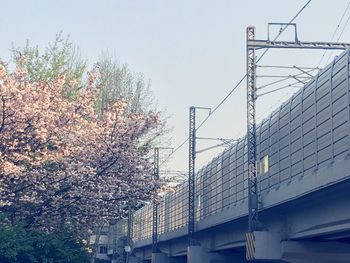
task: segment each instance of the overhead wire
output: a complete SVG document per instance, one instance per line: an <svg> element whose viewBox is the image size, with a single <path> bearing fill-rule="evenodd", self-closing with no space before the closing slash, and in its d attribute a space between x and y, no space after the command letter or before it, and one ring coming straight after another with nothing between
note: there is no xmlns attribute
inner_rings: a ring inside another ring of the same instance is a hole
<svg viewBox="0 0 350 263"><path fill-rule="evenodd" d="M350 20L350 13L346 21L340 34L337 39L337 41L338 43L347 26ZM334 50L333 49L329 56L327 60L326 65L328 64L330 59L332 58Z"/></svg>
<svg viewBox="0 0 350 263"><path fill-rule="evenodd" d="M298 81L296 82L294 82L278 88L268 91L265 92L258 95L258 97L260 97L274 92L277 91L290 87L300 88L300 86L296 86L296 84L300 84L300 82Z"/></svg>
<svg viewBox="0 0 350 263"><path fill-rule="evenodd" d="M330 40L331 43L334 39L336 35L336 33L337 33L344 18L350 6L350 1L349 1L339 21L337 25L335 30L334 31ZM317 66L317 68L320 66L323 60L324 59L327 52L327 50L325 50L322 55L320 60ZM337 41L340 39L339 37ZM329 60L327 60L326 65L328 61ZM333 53L332 51L331 55ZM347 22L349 19L348 17L348 19Z"/></svg>
<svg viewBox="0 0 350 263"><path fill-rule="evenodd" d="M331 43L335 38L336 34L340 28L342 22L350 6L350 1L349 1L342 15L330 40ZM325 50L318 64L315 68L307 67L300 67L300 69L310 69L309 73L313 69L314 70L319 70L323 59L324 59L327 52L327 50ZM337 42L339 41L347 26L350 20L350 15L349 15L338 37L336 41ZM271 106L269 110L270 110L274 107L275 107L284 99L290 95L293 91L292 89L290 92L286 93L287 94L280 99L279 98L278 102ZM273 66L265 65L267 66L262 65L258 65L258 67L267 68L271 67L274 68L294 68L294 65L293 67L283 66ZM279 89L287 88L288 87L298 87L293 85L293 83L292 84L281 87ZM332 55L333 51L333 49L326 63L327 64ZM256 119L260 119L263 115L265 115L267 111L262 114ZM284 80L285 79L281 80L276 81L280 82ZM260 94L260 96L266 94L262 93L264 94ZM294 84L297 84L296 81Z"/></svg>
<svg viewBox="0 0 350 263"><path fill-rule="evenodd" d="M196 131L202 127L206 122L223 104L239 86L245 79L247 75L246 73L229 92L210 113L198 126L196 129ZM289 23L281 27L281 29L274 39L272 41L276 41L287 28L290 25L287 25L293 23L295 19L299 16L310 3L313 0L308 0L306 3L289 22ZM170 153L160 165L161 166L168 161L170 157L176 153L189 139L190 138L186 138L185 140ZM257 60L256 63L257 63L265 56L269 49L267 47L261 55Z"/></svg>
<svg viewBox="0 0 350 263"><path fill-rule="evenodd" d="M338 43L345 29L349 22L350 18L350 13L349 15L340 34L338 38L337 37L337 41ZM329 55L327 60L325 64L327 65L333 56L334 50L332 50Z"/></svg>
<svg viewBox="0 0 350 263"><path fill-rule="evenodd" d="M319 68L315 67L317 68L311 67L299 67L293 66L277 65L257 65L258 68L271 68L288 69L295 69L295 68L307 70L318 70Z"/></svg>
<svg viewBox="0 0 350 263"><path fill-rule="evenodd" d="M310 78L310 76L301 76L306 74L304 73L298 73L300 74L292 75L260 75L255 77L260 78L277 78L281 79L281 78L283 79L288 78L286 79L290 78L297 77L299 76L299 78Z"/></svg>
<svg viewBox="0 0 350 263"><path fill-rule="evenodd" d="M204 125L204 124L221 106L230 96L238 87L243 81L245 79L246 75L244 75L234 87L220 102L210 113L196 128L196 131ZM168 157L159 165L162 165L176 152L187 142L188 142L189 138L186 138L179 146L175 148L173 152L168 155Z"/></svg>
<svg viewBox="0 0 350 263"><path fill-rule="evenodd" d="M281 79L271 82L268 83L260 86L256 88L258 89L256 90L260 90L273 85L277 84L281 82L283 82L290 79L294 77L299 77L303 75L305 73L298 73L300 74L290 75L285 77ZM305 78L309 79L311 77L302 77ZM307 72L312 72L312 70L311 70Z"/></svg>
<svg viewBox="0 0 350 263"><path fill-rule="evenodd" d="M309 73L316 71L319 68L308 67L286 66L271 66L273 68L280 68L295 69L302 70L302 72L298 74L293 75L289 75L289 76L282 79L265 84L258 87L257 86L257 91L260 90L265 90L267 87L284 82L294 77L299 77L306 74L308 79L310 79L313 75ZM259 121L269 112L273 111L277 106L281 104L281 102L290 97L291 93L295 93L295 89L291 89L287 92L272 105L266 110L257 117L257 122L261 122ZM294 87L298 88L297 84L300 84L296 82L295 82L293 86L293 83L288 83L290 84L280 87L278 88L281 89L289 87ZM270 68L270 66L266 66L262 66L262 68ZM261 96L265 94L260 94L260 96ZM276 91L275 89L273 92Z"/></svg>
<svg viewBox="0 0 350 263"><path fill-rule="evenodd" d="M258 122L268 113L276 109L278 105L280 105L282 101L286 100L286 98L289 98L292 92L294 92L296 91L292 89L290 90L289 91L285 93L285 95L280 98L272 105L266 110L257 117L257 122Z"/></svg>
<svg viewBox="0 0 350 263"><path fill-rule="evenodd" d="M289 24L293 23L295 19L299 16L306 7L310 4L311 0L309 0L298 12L287 24L281 27L281 29L277 35L273 40L274 41L276 41L287 28L288 28ZM257 60L256 63L258 63L266 54L269 50L269 48L266 48L262 54Z"/></svg>
<svg viewBox="0 0 350 263"><path fill-rule="evenodd" d="M338 38L337 39L337 43L339 41L341 37L344 32L344 31L348 24L350 19L350 13L347 19L341 32Z"/></svg>

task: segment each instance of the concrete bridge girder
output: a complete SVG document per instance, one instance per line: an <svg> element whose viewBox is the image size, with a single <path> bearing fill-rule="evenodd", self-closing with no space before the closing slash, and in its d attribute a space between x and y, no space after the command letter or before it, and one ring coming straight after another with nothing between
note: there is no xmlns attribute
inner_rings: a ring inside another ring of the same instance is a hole
<svg viewBox="0 0 350 263"><path fill-rule="evenodd" d="M205 248L201 246L189 246L187 250L187 258L181 257L170 257L165 253L152 253L152 258L151 262L154 263L245 263L247 262L242 255L235 255L230 253L224 252L210 252Z"/></svg>
<svg viewBox="0 0 350 263"><path fill-rule="evenodd" d="M160 252L158 253L152 253L152 256L151 263L186 263L186 259L181 257L170 257L165 253Z"/></svg>
<svg viewBox="0 0 350 263"><path fill-rule="evenodd" d="M223 252L209 252L205 247L199 246L189 246L187 250L187 263L242 263L247 261L241 256L243 255L234 254L222 251Z"/></svg>
<svg viewBox="0 0 350 263"><path fill-rule="evenodd" d="M274 263L279 262L304 263L323 263L327 262L334 263L350 262L350 229L349 206L350 199L348 192L350 185L350 180L326 189L321 192L312 194L277 207L270 208L262 211L259 218L266 224L269 237L264 236L266 231L262 231L261 241L256 240L256 249L262 251L265 255L255 256L258 262ZM232 260L226 262L245 262L245 253L246 241L245 237L246 227L246 217L238 218L233 218L236 208L224 210L198 222L198 231L196 237L201 245L209 250L209 254L214 252L223 255L223 251L229 251L233 254L241 254L242 261ZM187 246L186 229L179 229L160 236L159 248L172 262L181 263L187 262L186 258L188 253ZM135 255L144 260L151 261L151 248L149 239L136 243ZM322 247L323 252L318 250L317 247ZM335 250L342 246L342 251ZM277 248L271 251L273 245ZM256 237L260 234L256 232ZM209 261L199 261L204 263ZM346 244L340 242L348 242Z"/></svg>
<svg viewBox="0 0 350 263"><path fill-rule="evenodd" d="M350 244L330 241L321 242L307 241L282 241L279 233L274 233L266 231L257 231L252 233L254 234L253 242L247 242L247 250L251 251L250 258L252 261L257 260L281 260L292 263L345 263L350 261Z"/></svg>
<svg viewBox="0 0 350 263"><path fill-rule="evenodd" d="M309 260L309 262L325 263L329 262L336 263L345 263L350 261L350 245L348 244L337 242L327 242L293 241L285 241L281 243L281 253L283 258L290 262L301 259L305 260Z"/></svg>

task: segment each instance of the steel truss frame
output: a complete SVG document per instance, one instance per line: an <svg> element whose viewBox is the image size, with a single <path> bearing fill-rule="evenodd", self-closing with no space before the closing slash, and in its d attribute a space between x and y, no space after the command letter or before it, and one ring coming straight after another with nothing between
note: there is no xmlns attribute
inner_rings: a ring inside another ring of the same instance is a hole
<svg viewBox="0 0 350 263"><path fill-rule="evenodd" d="M152 220L152 252L155 253L159 252L158 247L158 204L157 200L154 200L153 203ZM154 148L154 175L153 175L155 180L159 180L159 148Z"/></svg>
<svg viewBox="0 0 350 263"><path fill-rule="evenodd" d="M196 245L196 242L193 236L195 229L195 169L196 147L196 128L195 126L196 108L192 105L189 110L189 165L188 188L189 191L188 196L188 203L189 201L188 208L188 246Z"/></svg>
<svg viewBox="0 0 350 263"><path fill-rule="evenodd" d="M342 50L349 47L350 43L320 42L303 42L298 40L296 24L289 24L295 27L295 41L281 41L259 40L255 40L255 27L251 26L247 27L246 33L247 71L247 133L248 155L248 208L249 212L248 221L248 232L258 231L263 229L263 227L259 220L258 211L259 213L259 202L258 183L256 171L256 102L257 96L256 73L257 64L255 50L274 48L313 49ZM272 25L290 25L287 23L269 23Z"/></svg>

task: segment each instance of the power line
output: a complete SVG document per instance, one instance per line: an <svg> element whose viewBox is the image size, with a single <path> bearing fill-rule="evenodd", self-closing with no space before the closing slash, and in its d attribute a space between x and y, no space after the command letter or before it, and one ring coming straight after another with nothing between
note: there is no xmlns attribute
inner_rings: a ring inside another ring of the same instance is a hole
<svg viewBox="0 0 350 263"><path fill-rule="evenodd" d="M331 43L333 41L338 30L339 29L342 22L350 6L350 0L346 7L337 25L335 30L334 31L330 40ZM319 67L321 63L324 58L327 51L326 49L323 53L323 54L318 64L317 68ZM339 35L343 35L342 34L344 30L344 29L343 27L342 33ZM327 65L327 63L329 59L328 59L326 63ZM332 52L331 55L333 52L332 50ZM349 18L348 19L349 21ZM338 39L339 41L339 38Z"/></svg>
<svg viewBox="0 0 350 263"><path fill-rule="evenodd" d="M350 14L347 19L341 32L337 40L337 43L339 41L341 37L344 32L345 29L348 24L350 19Z"/></svg>
<svg viewBox="0 0 350 263"><path fill-rule="evenodd" d="M312 70L318 70L319 68L315 67L317 68L311 67L299 67L293 66L277 65L258 65L255 67L262 68L270 68L287 69L294 69L298 68L296 69Z"/></svg>
<svg viewBox="0 0 350 263"><path fill-rule="evenodd" d="M274 92L277 91L287 88L291 87L300 88L300 86L296 86L297 84L301 84L300 83L299 81L295 82L294 82L278 88L262 93L257 96L260 97Z"/></svg>
<svg viewBox="0 0 350 263"><path fill-rule="evenodd" d="M260 78L273 78L286 79L296 77L300 76L298 77L300 78L310 78L310 76L302 76L306 74L304 73L298 73L300 74L292 75L258 75L255 77Z"/></svg>
<svg viewBox="0 0 350 263"><path fill-rule="evenodd" d="M246 75L244 75L234 87L220 102L211 112L198 126L196 129L197 130L204 125L204 124L210 117L211 116L219 109L222 105L231 95L239 86L244 80L246 77Z"/></svg>
<svg viewBox="0 0 350 263"><path fill-rule="evenodd" d="M273 40L274 41L276 41L287 28L289 25L289 24L293 23L295 19L299 16L306 7L310 4L311 0L309 0L298 12L287 24L283 26L277 35ZM256 64L264 57L267 52L268 52L269 48L268 48L266 49L265 49L261 56L257 59Z"/></svg>
<svg viewBox="0 0 350 263"><path fill-rule="evenodd" d="M257 87L257 90L260 90L273 85L289 80L295 77L299 77L299 78L305 73L298 73L300 74L290 75L285 77L281 79L268 83L261 86ZM310 79L310 77L303 76L302 78L306 79Z"/></svg>
<svg viewBox="0 0 350 263"><path fill-rule="evenodd" d="M240 85L245 79L247 75L246 73L230 91L219 103L204 120L200 123L196 129L196 131L203 126L206 121L213 115ZM312 0L308 0L308 1L297 13L289 22L288 24L281 28L281 29L273 41L276 41L289 25L287 25L293 23L296 18L302 13L305 8L309 5ZM179 146L175 148L173 152L169 154L167 158L160 164L160 166L162 165L185 144L189 139L187 137ZM261 56L257 59L256 63L258 63L265 55L267 53L269 49L265 49Z"/></svg>
<svg viewBox="0 0 350 263"><path fill-rule="evenodd" d="M344 32L344 31L346 28L349 22L350 18L350 13L344 25L340 34L337 39L337 43L339 41L341 37ZM333 49L329 56L327 60L326 64L326 66L331 58L332 58L333 54Z"/></svg>
<svg viewBox="0 0 350 263"><path fill-rule="evenodd" d="M220 102L211 112L198 126L196 129L196 131L204 125L204 124L221 106L230 96L238 87L244 80L246 78L246 74L245 74L234 87ZM173 152L168 155L168 157L159 165L162 165L176 152L186 143L188 142L189 138L186 138L179 146L175 148Z"/></svg>
<svg viewBox="0 0 350 263"><path fill-rule="evenodd" d="M295 92L292 89L290 90L283 96L278 99L274 104L269 107L269 109L268 109L262 113L257 117L257 121L259 121L260 122L265 115L269 112L274 111L272 110L276 110L277 106L281 104L282 100L283 101L290 96L292 92Z"/></svg>

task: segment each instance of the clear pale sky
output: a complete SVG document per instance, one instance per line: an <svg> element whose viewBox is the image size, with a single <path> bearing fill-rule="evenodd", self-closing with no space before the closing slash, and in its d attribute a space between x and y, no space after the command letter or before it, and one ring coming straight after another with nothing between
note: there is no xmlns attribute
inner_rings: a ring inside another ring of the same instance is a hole
<svg viewBox="0 0 350 263"><path fill-rule="evenodd" d="M170 116L169 125L175 127L171 133L173 147L177 146L188 136L188 109L190 105L199 106L215 107L218 103L245 73L245 30L248 25L256 26L257 38L266 39L267 22L288 22L308 0L253 0L247 1L227 0L56 0L0 0L1 5L0 28L1 35L0 48L0 57L7 60L12 42L16 46L23 46L27 40L44 48L61 30L81 49L83 55L92 63L97 59L102 51L107 50L115 54L121 63L128 63L133 71L142 72L151 82L151 87L160 108L165 109ZM329 41L349 1L345 0L313 0L297 19L299 39L306 41ZM198 132L198 136L209 137L237 138L244 134L246 113L245 99L245 82L238 89ZM324 51L284 51L270 50L260 64L316 67ZM291 95L296 89L290 88L261 98L258 102L258 116L265 116ZM173 156L165 169L176 170L187 170L187 144ZM197 163L198 168L212 159L219 151L212 151L198 156ZM344 31L340 41L350 42L350 24ZM199 150L211 144L202 141L198 143ZM206 112L198 113L198 123L205 117ZM328 52L320 66L323 67L328 57ZM350 13L348 11L341 26L345 23ZM291 36L291 31L286 33L284 40Z"/></svg>

